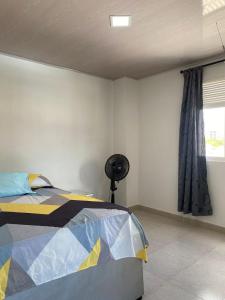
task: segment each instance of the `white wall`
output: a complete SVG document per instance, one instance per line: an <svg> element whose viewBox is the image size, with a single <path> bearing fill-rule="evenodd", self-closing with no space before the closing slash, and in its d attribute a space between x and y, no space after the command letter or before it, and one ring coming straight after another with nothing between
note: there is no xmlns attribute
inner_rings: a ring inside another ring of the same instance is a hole
<svg viewBox="0 0 225 300"><path fill-rule="evenodd" d="M139 187L141 200L141 204L153 208L172 213L177 214L177 194L178 160L179 126L183 84L183 79L178 69L170 71L144 79L140 81L140 172L140 185ZM214 211L214 215L210 217L200 217L203 221L218 225L225 227L225 219L224 215L225 209L225 186L224 182L225 174L225 163L213 162L208 162L209 184ZM218 79L218 76L225 78L225 64L219 66L211 67L205 70L204 80Z"/></svg>
<svg viewBox="0 0 225 300"><path fill-rule="evenodd" d="M130 171L126 179L120 182L118 191L116 197L117 202L126 206L132 206L139 203L139 190L138 192L139 184L138 180L139 174L139 84L137 80L127 78L124 78L114 81L114 153L122 153L128 157L130 164Z"/></svg>
<svg viewBox="0 0 225 300"><path fill-rule="evenodd" d="M0 171L18 171L37 172L47 176L55 185L66 189L75 188L91 191L104 196L108 195L108 181L104 174L104 164L107 157L113 153L113 139L112 135L113 123L113 95L112 91L113 85L112 81L106 80L67 70L6 56L0 55L0 135L1 139L0 150Z"/></svg>
<svg viewBox="0 0 225 300"><path fill-rule="evenodd" d="M130 173L126 179L120 183L116 202L128 206L140 204L164 211L177 214L177 194L179 123L183 85L183 79L178 70L174 70L160 74L138 81L128 78L124 78L114 81L106 80L67 70L6 56L0 55L0 171L22 171L42 173L51 179L54 185L67 189L75 188L94 192L101 196L108 197L109 183L104 173L105 159L113 153L123 153L128 157L131 165ZM211 217L203 217L202 220L225 227L225 220L224 216L225 206L224 196L225 190L224 180L225 176L225 163L215 162L208 162L209 184L215 214ZM205 81L225 78L225 64L205 69Z"/></svg>

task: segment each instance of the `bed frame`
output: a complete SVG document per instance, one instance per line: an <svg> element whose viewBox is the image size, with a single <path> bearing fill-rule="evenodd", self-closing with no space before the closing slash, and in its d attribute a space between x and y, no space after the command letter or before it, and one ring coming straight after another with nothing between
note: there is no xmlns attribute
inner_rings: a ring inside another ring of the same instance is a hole
<svg viewBox="0 0 225 300"><path fill-rule="evenodd" d="M8 297L4 300L63 300L137 300L141 300L144 293L143 276L143 268L141 260L134 258L127 258L116 261L111 261L107 263L61 278L16 294Z"/></svg>

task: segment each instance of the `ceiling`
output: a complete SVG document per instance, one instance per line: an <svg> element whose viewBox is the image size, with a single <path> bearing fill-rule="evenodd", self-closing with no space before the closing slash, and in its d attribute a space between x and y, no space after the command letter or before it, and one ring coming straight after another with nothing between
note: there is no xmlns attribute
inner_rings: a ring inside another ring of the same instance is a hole
<svg viewBox="0 0 225 300"><path fill-rule="evenodd" d="M225 0L82 0L9 0L0 2L0 51L6 53L46 63L69 68L106 78L114 79L126 76L138 79L150 75L179 66L188 65L199 60L222 54L222 49L216 26L217 20L225 44ZM127 28L110 28L109 15L119 15L121 14L132 15L132 26Z"/></svg>

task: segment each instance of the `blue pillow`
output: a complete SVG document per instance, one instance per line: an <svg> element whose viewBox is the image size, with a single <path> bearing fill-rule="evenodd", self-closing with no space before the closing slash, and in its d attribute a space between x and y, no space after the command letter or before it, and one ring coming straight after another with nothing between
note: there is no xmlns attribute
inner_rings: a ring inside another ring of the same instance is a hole
<svg viewBox="0 0 225 300"><path fill-rule="evenodd" d="M29 186L28 179L28 174L26 173L21 172L19 173L0 173L0 197L14 196L28 194L34 193L33 192Z"/></svg>

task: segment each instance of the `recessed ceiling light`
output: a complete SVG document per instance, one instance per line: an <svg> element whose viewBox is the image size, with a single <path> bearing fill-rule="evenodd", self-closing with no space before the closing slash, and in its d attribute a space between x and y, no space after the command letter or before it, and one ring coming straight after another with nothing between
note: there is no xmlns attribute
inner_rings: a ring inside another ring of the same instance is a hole
<svg viewBox="0 0 225 300"><path fill-rule="evenodd" d="M131 16L125 15L127 16L123 15L124 16L119 15L121 16L110 16L110 19L111 27L129 27L131 24Z"/></svg>

